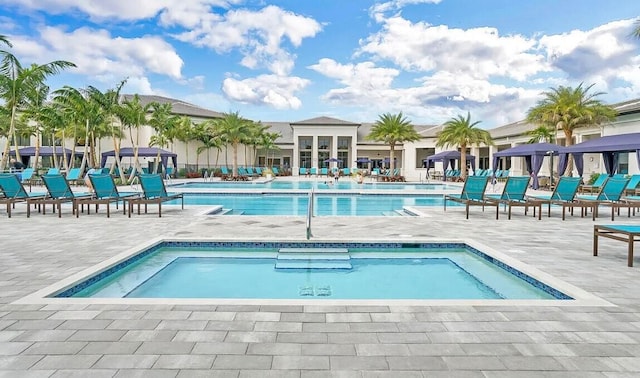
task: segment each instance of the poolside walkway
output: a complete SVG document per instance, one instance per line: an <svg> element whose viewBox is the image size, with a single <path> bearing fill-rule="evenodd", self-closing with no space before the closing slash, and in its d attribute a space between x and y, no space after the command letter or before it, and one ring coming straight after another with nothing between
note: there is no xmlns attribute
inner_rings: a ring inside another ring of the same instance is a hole
<svg viewBox="0 0 640 378"><path fill-rule="evenodd" d="M636 267L627 268L626 244L608 239L600 240L600 257L591 257L593 224L612 224L604 210L596 222L578 215L562 221L558 210L539 221L515 209L511 220L495 220L495 211L472 207L469 220L465 220L463 207L448 207L445 213L441 207L420 208L424 217L313 217L313 234L315 240L409 240L413 238L440 240L462 239L480 242L609 301L616 306L438 306L208 305L129 305L107 304L73 305L19 305L12 302L152 238L163 237L265 240L305 240L305 217L205 216L200 206L163 207L163 218L157 218L157 207L148 214L128 218L114 211L109 219L104 212L74 218L67 206L61 219L50 213L44 215L36 213L27 220L25 206L19 203L9 220L2 210L0 217L0 377L395 377L640 377L640 257L636 258ZM615 224L640 224L640 217L631 217L617 216Z"/></svg>

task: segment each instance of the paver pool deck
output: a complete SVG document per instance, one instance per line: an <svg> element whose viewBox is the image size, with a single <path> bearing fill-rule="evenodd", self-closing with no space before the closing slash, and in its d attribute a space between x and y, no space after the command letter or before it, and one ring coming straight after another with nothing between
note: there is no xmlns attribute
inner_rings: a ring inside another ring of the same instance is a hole
<svg viewBox="0 0 640 378"><path fill-rule="evenodd" d="M627 244L607 239L600 240L599 257L592 257L593 224L640 224L640 217L619 216L612 223L605 211L595 223L590 217L570 216L563 222L558 210L539 221L516 208L511 219L496 220L492 209L471 208L469 220L464 220L464 207L424 207L422 217L313 217L313 240L357 240L466 239L482 243L604 299L614 306L481 306L461 305L426 306L292 305L227 305L17 304L13 302L153 238L163 237L259 240L306 240L305 217L212 216L202 215L202 206L163 206L163 217L157 218L157 206L147 215L127 217L114 211L109 219L103 210L98 214L71 216L70 206L63 209L63 216L34 214L27 220L24 204L18 204L11 218L0 212L0 377L454 377L639 377L640 369L640 256L636 257L636 267L626 267Z"/></svg>

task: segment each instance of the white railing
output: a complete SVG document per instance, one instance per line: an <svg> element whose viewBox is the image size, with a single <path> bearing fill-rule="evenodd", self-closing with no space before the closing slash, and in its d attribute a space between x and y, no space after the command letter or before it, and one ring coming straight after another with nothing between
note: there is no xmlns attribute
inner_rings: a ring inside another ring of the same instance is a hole
<svg viewBox="0 0 640 378"><path fill-rule="evenodd" d="M306 223L306 237L308 241L312 236L313 236L311 230L311 219L313 216L313 211L314 193L313 188L309 193L307 218Z"/></svg>

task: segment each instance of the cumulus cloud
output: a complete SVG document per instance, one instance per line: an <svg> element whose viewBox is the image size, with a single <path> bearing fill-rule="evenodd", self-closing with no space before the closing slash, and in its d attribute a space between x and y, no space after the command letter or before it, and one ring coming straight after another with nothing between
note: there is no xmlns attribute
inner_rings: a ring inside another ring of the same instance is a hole
<svg viewBox="0 0 640 378"><path fill-rule="evenodd" d="M300 99L294 95L309 84L308 80L297 77L287 77L275 75L261 75L257 77L240 80L233 78L227 78L223 81L222 90L226 97L234 101L258 105L267 105L277 109L298 109L302 104Z"/></svg>
<svg viewBox="0 0 640 378"><path fill-rule="evenodd" d="M466 29L450 28L445 25L434 26L424 22L413 23L397 15L384 20L380 31L361 41L360 54L370 54L378 59L388 60L406 70L417 71L438 71L443 70L448 72L469 74L481 79L493 76L502 76L521 81L536 73L547 70L543 56L530 52L537 41L518 35L500 36L497 29L488 27Z"/></svg>
<svg viewBox="0 0 640 378"><path fill-rule="evenodd" d="M638 57L638 50L640 43L628 37L634 21L630 19L608 23L588 31L574 30L568 33L541 37L539 43L539 49L545 51L551 65L574 78L581 79L588 78L612 67L623 67Z"/></svg>
<svg viewBox="0 0 640 378"><path fill-rule="evenodd" d="M312 18L301 16L274 6L268 6L258 11L254 11L245 9L231 10L223 16L216 16L202 17L197 24L191 30L174 35L177 39L199 46L211 48L220 53L224 53L234 49L239 49L243 55L242 65L251 69L265 67L277 75L287 75L293 67L295 56L289 53L283 46L286 41L295 47L299 47L303 39L315 36L321 29L321 25Z"/></svg>
<svg viewBox="0 0 640 378"><path fill-rule="evenodd" d="M153 18L162 12L170 18L177 18L185 20L203 10L208 11L212 7L226 7L238 1L229 0L139 0L133 1L125 0L27 0L3 0L2 2L9 5L15 5L34 10L44 11L54 14L63 14L71 12L80 12L88 15L91 20L98 21L107 19L114 20L132 21Z"/></svg>
<svg viewBox="0 0 640 378"><path fill-rule="evenodd" d="M137 38L130 38L112 37L107 30L97 30L84 27L70 32L58 27L42 27L39 31L41 37L38 41L24 37L11 37L16 54L37 62L41 62L62 59L70 61L77 65L73 72L90 76L111 75L117 75L121 77L132 76L141 76L148 73L165 75L175 79L180 79L183 62L172 46L157 36L145 36Z"/></svg>
<svg viewBox="0 0 640 378"><path fill-rule="evenodd" d="M441 0L392 0L390 1L382 2L374 4L370 9L370 12L375 18L378 14L390 11L394 11L402 8L408 5L423 4L437 4L441 2Z"/></svg>

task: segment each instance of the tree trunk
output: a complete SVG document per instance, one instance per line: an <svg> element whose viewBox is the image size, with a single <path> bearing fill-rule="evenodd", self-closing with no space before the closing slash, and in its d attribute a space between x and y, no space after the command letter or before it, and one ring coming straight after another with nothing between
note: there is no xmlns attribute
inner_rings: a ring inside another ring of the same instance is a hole
<svg viewBox="0 0 640 378"><path fill-rule="evenodd" d="M238 149L238 144L239 143L235 142L232 144L233 150L233 164L232 173L233 177L237 177L238 175L238 163L237 165L238 155L237 151Z"/></svg>
<svg viewBox="0 0 640 378"><path fill-rule="evenodd" d="M389 176L393 176L394 175L395 163L395 143L391 143L390 146L390 150L389 161L390 159L389 166Z"/></svg>
<svg viewBox="0 0 640 378"><path fill-rule="evenodd" d="M11 136L15 134L15 124L16 108L14 105L11 110L11 114L10 125L9 131L7 135L7 142L4 149L4 152L0 161L0 170L4 170L7 166L10 149L11 141ZM16 147L15 155L16 153L16 159L20 159L19 154ZM14 141L15 143L15 138Z"/></svg>
<svg viewBox="0 0 640 378"><path fill-rule="evenodd" d="M463 181L465 181L467 176L466 163L466 144L463 144L459 147L461 148L460 155L460 166L461 176L460 176Z"/></svg>
<svg viewBox="0 0 640 378"><path fill-rule="evenodd" d="M573 156L572 154L568 154L567 157L567 167L563 175L571 177L573 172L574 163ZM565 129L564 131L566 139L565 140L565 146L569 146L573 145L573 131L570 129Z"/></svg>

